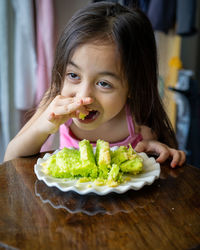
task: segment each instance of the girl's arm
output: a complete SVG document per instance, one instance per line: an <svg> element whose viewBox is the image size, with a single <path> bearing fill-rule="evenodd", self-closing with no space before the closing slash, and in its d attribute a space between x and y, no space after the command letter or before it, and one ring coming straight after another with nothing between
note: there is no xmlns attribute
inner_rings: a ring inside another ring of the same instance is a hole
<svg viewBox="0 0 200 250"><path fill-rule="evenodd" d="M84 114L88 114L88 112L84 106L85 105L92 103L91 98L70 98L59 95L44 105L44 97L36 112L33 116L25 125L13 139L9 143L5 153L4 160L5 161L15 158L20 157L32 155L39 153L42 146L50 134L54 133L58 130L60 125L66 122L69 118L74 117L78 117L80 112Z"/></svg>
<svg viewBox="0 0 200 250"><path fill-rule="evenodd" d="M48 133L45 133L45 131L40 130L39 126L39 122L42 111L42 109L38 109L31 119L30 119L14 138L10 141L6 150L4 158L4 161L10 160L18 157L31 155L35 154L39 152L42 145L48 137Z"/></svg>
<svg viewBox="0 0 200 250"><path fill-rule="evenodd" d="M171 159L171 167L181 166L185 161L186 159L185 153L183 151L174 149L169 147L166 145L157 141L157 136L152 131L149 127L144 126L140 126L140 128L139 130L142 136L143 136L143 140L136 145L135 150L138 152L145 152L154 154L158 155L158 158L156 160L157 162L162 163L168 159Z"/></svg>

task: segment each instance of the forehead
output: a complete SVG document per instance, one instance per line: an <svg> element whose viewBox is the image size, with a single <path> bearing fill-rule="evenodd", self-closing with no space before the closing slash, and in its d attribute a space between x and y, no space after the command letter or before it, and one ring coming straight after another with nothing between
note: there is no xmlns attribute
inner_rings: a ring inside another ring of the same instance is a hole
<svg viewBox="0 0 200 250"><path fill-rule="evenodd" d="M121 69L120 65L121 66L120 56L115 44L112 42L104 42L99 41L97 42L92 42L81 45L77 47L71 57L70 61L74 62L76 64L84 66L89 65L93 68L110 69L113 71L120 73Z"/></svg>

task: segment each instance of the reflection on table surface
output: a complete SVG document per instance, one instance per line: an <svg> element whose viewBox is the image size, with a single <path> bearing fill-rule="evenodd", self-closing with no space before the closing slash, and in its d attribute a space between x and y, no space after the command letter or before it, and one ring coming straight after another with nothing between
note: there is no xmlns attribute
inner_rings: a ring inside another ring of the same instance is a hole
<svg viewBox="0 0 200 250"><path fill-rule="evenodd" d="M141 196L140 192L126 192L123 194L112 193L102 196L93 193L82 195L72 191L68 192L63 192L55 187L49 187L42 181L36 180L35 185L35 193L40 199L44 203L49 203L53 208L58 209L64 209L71 213L83 213L91 216L98 214L108 214L110 215L121 212L128 213L132 212L135 209L144 207L148 203L152 203L156 201L155 194L158 195L155 189L159 188L160 184L155 183L152 187L142 187L145 191L145 196L148 194L152 197L149 199L142 199L145 197ZM169 175L174 178L176 178L183 172L183 168L178 168L177 170L173 169L163 170L160 176L161 179L165 179Z"/></svg>
<svg viewBox="0 0 200 250"><path fill-rule="evenodd" d="M102 249L197 249L200 245L200 190L199 186L200 176L200 170L194 167L187 165L181 168L171 169L168 163L161 165L161 174L159 179L155 181L152 185L148 185L137 191L131 190L123 194L111 193L105 196L101 196L94 194L81 195L73 192L63 192L54 187L48 187L43 181L39 181L36 176L33 169L34 165L37 161L37 157L23 159L17 159L7 162L0 166L0 205L1 209L0 218L0 248L6 249L67 249Z"/></svg>
<svg viewBox="0 0 200 250"><path fill-rule="evenodd" d="M36 196L40 197L41 201L44 203L49 203L53 208L58 209L65 209L71 213L83 213L91 216L98 214L105 214L112 215L121 212L125 213L129 213L133 211L133 210L137 208L141 208L145 206L147 202L155 202L155 198L153 201L153 197L147 201L143 199L139 199L135 200L133 196L133 192L127 192L123 194L112 193L102 196L92 193L84 195L81 195L72 191L68 192L63 192L55 187L49 187L42 181L37 180L35 183L35 192ZM139 198L139 193L134 193L134 196L138 196L136 197Z"/></svg>

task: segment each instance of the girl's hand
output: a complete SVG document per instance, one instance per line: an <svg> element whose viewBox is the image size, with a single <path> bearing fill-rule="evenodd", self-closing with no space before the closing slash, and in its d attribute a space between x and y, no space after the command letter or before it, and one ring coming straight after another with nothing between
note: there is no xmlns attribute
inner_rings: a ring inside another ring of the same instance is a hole
<svg viewBox="0 0 200 250"><path fill-rule="evenodd" d="M162 163L168 159L172 159L171 163L171 167L174 168L177 166L182 166L186 159L186 156L184 152L180 150L178 150L171 148L164 144L154 140L143 140L136 145L135 150L138 152L143 152L152 153L158 155L158 157L156 160L157 162Z"/></svg>
<svg viewBox="0 0 200 250"><path fill-rule="evenodd" d="M49 134L53 134L54 133L59 129L60 125L66 122L69 118L76 117L78 118L80 113L87 115L88 111L84 105L87 105L92 103L93 102L92 98L88 97L82 98L73 97L75 98L60 96L62 95L57 95L49 105L45 111L42 116L43 121L45 120L45 129Z"/></svg>

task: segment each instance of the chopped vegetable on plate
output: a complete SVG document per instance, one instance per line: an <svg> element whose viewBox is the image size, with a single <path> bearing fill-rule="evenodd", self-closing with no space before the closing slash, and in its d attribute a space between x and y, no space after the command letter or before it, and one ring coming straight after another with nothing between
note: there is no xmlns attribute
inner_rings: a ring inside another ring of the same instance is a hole
<svg viewBox="0 0 200 250"><path fill-rule="evenodd" d="M79 142L79 149L69 148L64 148L55 154L51 155L46 161L42 163L42 171L46 174L56 178L63 178L78 179L79 183L86 182L93 182L96 186L106 185L112 187L118 186L120 184L126 182L127 178L127 174L135 175L141 172L143 168L143 158L134 151L131 145L127 146L120 146L115 150L111 150L108 142L99 139L96 144L96 148L93 148L89 141L85 139Z"/></svg>

